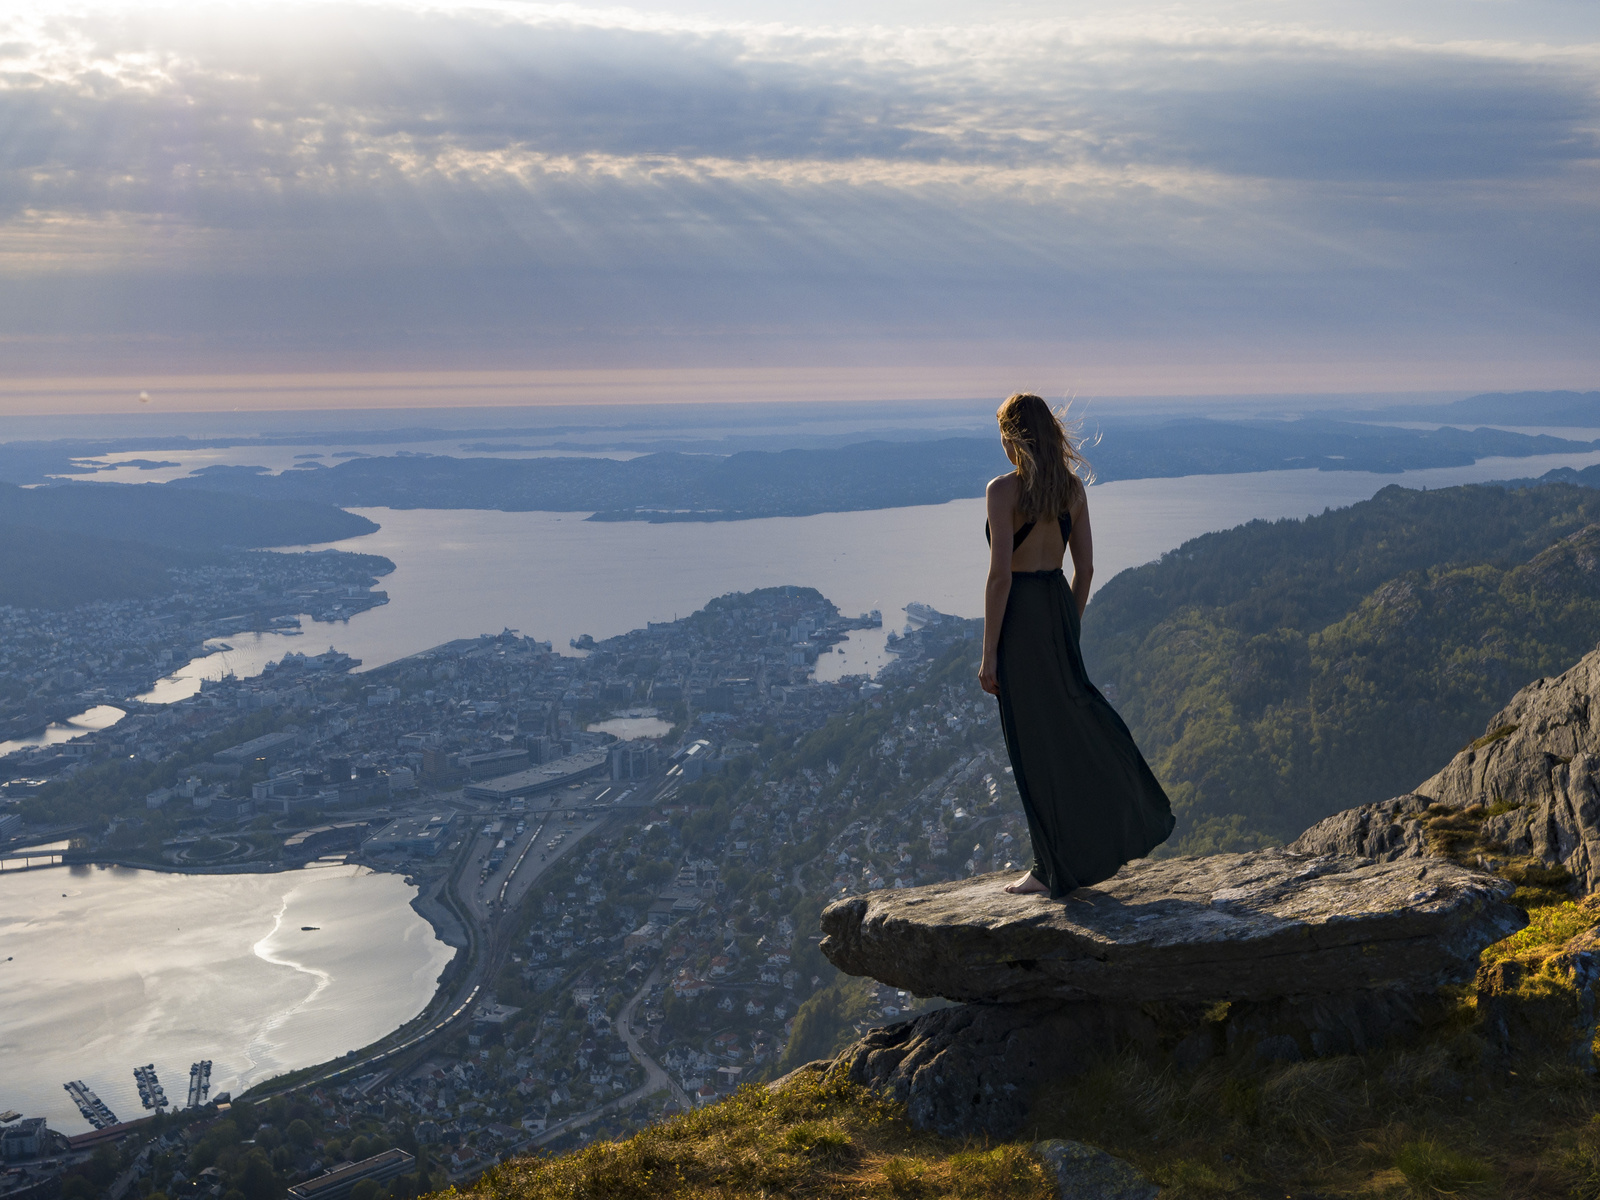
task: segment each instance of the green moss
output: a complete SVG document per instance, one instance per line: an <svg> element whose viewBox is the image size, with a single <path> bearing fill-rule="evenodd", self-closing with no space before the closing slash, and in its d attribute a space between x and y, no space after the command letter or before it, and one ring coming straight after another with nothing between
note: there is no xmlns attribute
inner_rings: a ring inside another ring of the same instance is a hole
<svg viewBox="0 0 1600 1200"><path fill-rule="evenodd" d="M1469 743L1464 749L1468 750L1478 750L1508 737L1519 729L1519 724L1508 724L1491 731Z"/></svg>
<svg viewBox="0 0 1600 1200"><path fill-rule="evenodd" d="M1490 964L1506 958L1523 956L1532 951L1558 948L1575 936L1600 923L1600 911L1583 903L1567 900L1562 902L1529 909L1529 924L1521 930L1484 950L1481 959L1484 964Z"/></svg>

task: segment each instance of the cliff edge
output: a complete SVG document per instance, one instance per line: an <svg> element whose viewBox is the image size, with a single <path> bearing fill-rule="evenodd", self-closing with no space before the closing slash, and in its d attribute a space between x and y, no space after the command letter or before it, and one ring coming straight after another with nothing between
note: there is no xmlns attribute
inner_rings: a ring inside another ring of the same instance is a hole
<svg viewBox="0 0 1600 1200"><path fill-rule="evenodd" d="M1354 855L1385 862L1428 857L1445 858L1490 869L1533 888L1574 889L1587 895L1600 887L1600 724L1593 706L1600 691L1600 652L1597 648L1560 676L1533 681L1488 722L1487 730L1412 793L1340 812L1309 828L1288 848L1297 853Z"/></svg>

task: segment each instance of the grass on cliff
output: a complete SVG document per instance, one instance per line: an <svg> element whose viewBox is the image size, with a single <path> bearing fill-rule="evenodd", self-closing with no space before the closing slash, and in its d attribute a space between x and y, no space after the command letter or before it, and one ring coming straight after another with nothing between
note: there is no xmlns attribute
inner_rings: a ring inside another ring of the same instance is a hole
<svg viewBox="0 0 1600 1200"><path fill-rule="evenodd" d="M1038 1138L1063 1137L1083 1141L1126 1159L1162 1188L1163 1199L1370 1197L1377 1200L1451 1196L1527 1200L1600 1200L1600 1084L1593 1050L1577 1036L1585 1026L1574 985L1574 952L1593 945L1600 918L1600 897L1533 907L1527 928L1485 951L1477 985L1456 990L1453 1016L1423 1041L1370 1053L1295 1062L1261 1062L1240 1051L1187 1071L1130 1050L1108 1056L1096 1067L1035 1095L1028 1127L1012 1140L949 1139L912 1129L902 1106L847 1081L840 1072L799 1071L775 1091L753 1084L718 1105L666 1121L623 1141L601 1143L566 1155L515 1160L490 1171L468 1193L484 1200L650 1200L660 1197L705 1197L709 1200L819 1200L836 1197L890 1200L1045 1200L1057 1193L1029 1148Z"/></svg>
<svg viewBox="0 0 1600 1200"><path fill-rule="evenodd" d="M779 1091L752 1084L722 1103L657 1124L624 1141L600 1143L563 1156L516 1159L487 1172L469 1194L488 1200L652 1200L668 1196L720 1200L856 1197L897 1200L1050 1200L1056 1194L1042 1167L1023 1145L952 1141L911 1129L902 1107L844 1079L840 1073L804 1072Z"/></svg>
<svg viewBox="0 0 1600 1200"><path fill-rule="evenodd" d="M490 1171L467 1194L487 1200L650 1200L660 1197L706 1197L715 1200L820 1200L834 1197L891 1200L1047 1200L1057 1193L1029 1147L1039 1137L1070 1137L1127 1159L1162 1188L1163 1200L1218 1200L1223 1197L1369 1197L1379 1200L1449 1196L1535 1200L1600 1199L1600 1088L1582 1067L1555 1059L1519 1062L1510 1071L1489 1052L1465 1003L1456 1023L1427 1043L1376 1054L1247 1067L1224 1059L1186 1072L1126 1052L1038 1097L1031 1125L1012 1141L954 1140L914 1130L901 1107L832 1073L804 1073L777 1092L751 1085L721 1104L658 1124L626 1140L601 1143L563 1156L517 1159Z"/></svg>

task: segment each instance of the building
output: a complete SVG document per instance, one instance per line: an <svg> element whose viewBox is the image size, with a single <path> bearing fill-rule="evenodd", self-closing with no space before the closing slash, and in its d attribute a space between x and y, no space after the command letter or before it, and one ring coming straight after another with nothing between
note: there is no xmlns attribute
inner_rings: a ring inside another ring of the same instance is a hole
<svg viewBox="0 0 1600 1200"><path fill-rule="evenodd" d="M396 1148L357 1162L345 1164L288 1189L288 1196L301 1200L344 1200L356 1184L369 1179L380 1183L407 1173L414 1167L415 1159L411 1154Z"/></svg>
<svg viewBox="0 0 1600 1200"><path fill-rule="evenodd" d="M463 790L466 798L496 801L507 801L514 797L533 795L588 778L605 771L610 763L607 750L588 750L499 778L469 785Z"/></svg>
<svg viewBox="0 0 1600 1200"><path fill-rule="evenodd" d="M610 751L611 779L615 781L643 779L652 774L659 768L660 752L657 744L646 739L637 739L615 744Z"/></svg>
<svg viewBox="0 0 1600 1200"><path fill-rule="evenodd" d="M697 740L675 754L676 764L673 770L686 782L696 781L708 772L714 773L721 768L721 763L713 758L711 744L704 740Z"/></svg>
<svg viewBox="0 0 1600 1200"><path fill-rule="evenodd" d="M309 859L327 851L353 849L362 844L362 835L369 826L367 822L358 821L320 826L300 831L285 839L283 852L286 859Z"/></svg>
<svg viewBox="0 0 1600 1200"><path fill-rule="evenodd" d="M0 1132L0 1160L12 1161L36 1157L50 1149L51 1137L45 1117L24 1119Z"/></svg>
<svg viewBox="0 0 1600 1200"><path fill-rule="evenodd" d="M407 816L392 821L364 843L364 849L370 852L397 852L415 856L436 857L448 842L449 829L455 815L454 809L441 813Z"/></svg>
<svg viewBox="0 0 1600 1200"><path fill-rule="evenodd" d="M216 761L242 763L263 759L269 761L285 751L288 747L297 741L297 734L286 730L266 734L236 746L218 752L212 756Z"/></svg>
<svg viewBox="0 0 1600 1200"><path fill-rule="evenodd" d="M501 776L526 769L530 764L529 751L524 748L508 748L500 750L475 754L462 754L459 760L462 768L468 772L470 778L477 780Z"/></svg>

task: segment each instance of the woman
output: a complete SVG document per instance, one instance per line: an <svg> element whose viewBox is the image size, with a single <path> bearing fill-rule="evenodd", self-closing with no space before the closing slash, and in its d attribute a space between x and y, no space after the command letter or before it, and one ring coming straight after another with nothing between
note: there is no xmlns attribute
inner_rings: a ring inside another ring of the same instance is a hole
<svg viewBox="0 0 1600 1200"><path fill-rule="evenodd" d="M1110 877L1126 862L1146 855L1170 835L1174 822L1169 801L1138 750L1124 722L1087 678L1079 646L1079 623L1089 595L1093 554L1085 487L1074 469L1086 466L1066 428L1039 396L1015 393L997 410L1003 446L1016 471L992 480L986 491L990 547L980 684L999 699L1002 730L1029 827L1035 857L1031 872L1004 889L1017 894L1048 893L1053 899ZM1069 591L1061 566L1070 547L1075 574Z"/></svg>

